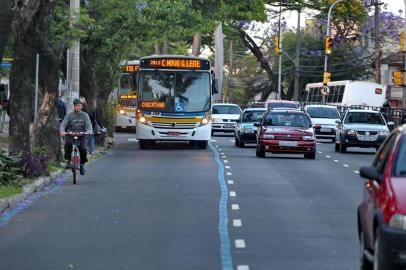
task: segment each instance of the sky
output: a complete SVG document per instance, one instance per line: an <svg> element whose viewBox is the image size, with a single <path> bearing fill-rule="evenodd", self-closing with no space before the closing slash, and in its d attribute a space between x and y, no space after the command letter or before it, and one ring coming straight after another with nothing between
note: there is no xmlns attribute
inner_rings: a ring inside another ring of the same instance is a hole
<svg viewBox="0 0 406 270"><path fill-rule="evenodd" d="M403 0L381 0L381 2L387 5L387 11L391 11L395 14L399 14L399 9L405 10L405 5ZM292 11L290 12L285 12L284 15L285 18L289 27L296 28L297 24L297 13L296 11ZM302 15L301 18L301 27L305 26L304 19L307 17Z"/></svg>

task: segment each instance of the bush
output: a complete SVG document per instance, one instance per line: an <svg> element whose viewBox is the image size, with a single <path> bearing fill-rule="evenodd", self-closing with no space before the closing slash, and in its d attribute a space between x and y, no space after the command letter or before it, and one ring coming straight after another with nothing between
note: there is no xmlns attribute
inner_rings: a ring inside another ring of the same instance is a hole
<svg viewBox="0 0 406 270"><path fill-rule="evenodd" d="M22 173L21 166L21 159L17 156L11 156L7 155L7 153L2 150L0 150L0 185L13 185L20 186L21 184L19 180Z"/></svg>
<svg viewBox="0 0 406 270"><path fill-rule="evenodd" d="M23 176L26 178L34 178L48 173L48 158L46 155L44 150L40 149L34 149L31 153L27 153L23 154L21 160L21 164L20 162L23 172Z"/></svg>

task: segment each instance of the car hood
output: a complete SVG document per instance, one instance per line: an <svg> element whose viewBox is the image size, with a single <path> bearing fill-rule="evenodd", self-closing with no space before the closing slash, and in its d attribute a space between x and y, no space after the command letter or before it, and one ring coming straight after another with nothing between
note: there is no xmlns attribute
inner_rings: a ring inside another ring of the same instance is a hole
<svg viewBox="0 0 406 270"><path fill-rule="evenodd" d="M349 129L367 131L388 131L388 129L386 125L365 124L360 124L354 123L356 124L344 124L345 129Z"/></svg>
<svg viewBox="0 0 406 270"><path fill-rule="evenodd" d="M316 125L325 125L334 126L336 125L335 121L338 120L339 120L339 118L335 119L325 118L311 118L312 122Z"/></svg>
<svg viewBox="0 0 406 270"><path fill-rule="evenodd" d="M242 125L243 127L248 128L254 128L254 123L252 122L243 122Z"/></svg>
<svg viewBox="0 0 406 270"><path fill-rule="evenodd" d="M302 135L305 133L310 134L314 133L313 132L313 128L305 129L306 128L294 127L278 127L268 126L266 127L267 133L282 134Z"/></svg>
<svg viewBox="0 0 406 270"><path fill-rule="evenodd" d="M241 116L238 114L214 114L213 116L212 114L212 118L219 119L230 119L235 120L239 118Z"/></svg>
<svg viewBox="0 0 406 270"><path fill-rule="evenodd" d="M391 181L392 191L396 200L396 206L400 214L406 215L406 177L395 177L391 179Z"/></svg>

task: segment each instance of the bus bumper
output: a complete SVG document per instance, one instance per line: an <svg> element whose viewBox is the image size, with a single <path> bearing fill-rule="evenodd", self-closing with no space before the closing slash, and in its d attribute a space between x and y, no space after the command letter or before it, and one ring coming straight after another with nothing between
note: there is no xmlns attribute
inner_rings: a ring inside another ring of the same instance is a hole
<svg viewBox="0 0 406 270"><path fill-rule="evenodd" d="M193 129L171 129L155 128L151 126L142 124L137 122L137 129L136 138L139 140L144 140L167 141L209 141L211 138L211 125L209 124L202 126L197 127Z"/></svg>

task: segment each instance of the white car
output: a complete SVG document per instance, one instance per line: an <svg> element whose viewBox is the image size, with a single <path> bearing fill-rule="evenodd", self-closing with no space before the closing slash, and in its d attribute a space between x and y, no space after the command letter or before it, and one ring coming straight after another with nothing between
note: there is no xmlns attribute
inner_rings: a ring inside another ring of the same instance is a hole
<svg viewBox="0 0 406 270"><path fill-rule="evenodd" d="M212 129L211 134L213 135L214 132L234 132L237 119L239 119L240 115L242 111L240 107L236 104L226 103L216 103L212 105Z"/></svg>
<svg viewBox="0 0 406 270"><path fill-rule="evenodd" d="M336 106L322 105L307 105L305 108L306 113L308 113L312 120L313 124L315 127L315 134L317 138L330 139L335 143L336 133L336 120L340 120L340 115L338 111Z"/></svg>

